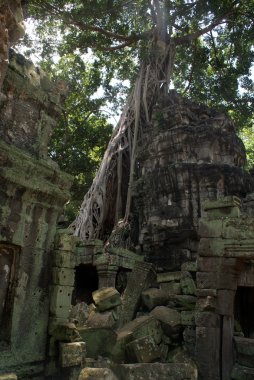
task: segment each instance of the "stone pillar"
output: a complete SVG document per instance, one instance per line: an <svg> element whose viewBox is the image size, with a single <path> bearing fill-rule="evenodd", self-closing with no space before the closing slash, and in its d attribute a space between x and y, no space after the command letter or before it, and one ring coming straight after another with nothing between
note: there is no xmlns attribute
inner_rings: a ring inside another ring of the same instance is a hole
<svg viewBox="0 0 254 380"><path fill-rule="evenodd" d="M118 266L107 264L109 263L104 263L106 264L99 264L96 266L98 274L99 282L99 288L106 287L115 287L115 285L116 275L118 270Z"/></svg>
<svg viewBox="0 0 254 380"><path fill-rule="evenodd" d="M156 273L155 268L152 264L148 263L136 262L136 263L128 279L127 286L124 292L122 303L121 318L120 316L119 320L122 326L126 323L130 322L133 318L137 309L140 299L141 293L146 289L152 284L156 282Z"/></svg>
<svg viewBox="0 0 254 380"><path fill-rule="evenodd" d="M54 261L52 271L52 275L51 298L50 302L51 324L59 324L68 322L69 313L70 311L72 294L74 287L74 281L75 273L74 269L76 265L75 254L74 256L75 246L75 237L69 234L64 230L60 230L56 236L54 255Z"/></svg>
<svg viewBox="0 0 254 380"><path fill-rule="evenodd" d="M238 283L239 273L241 269L241 260L250 258L254 255L253 246L253 221L240 217L240 198L230 196L214 201L208 201L204 203L204 215L199 224L200 241L198 254L197 291L198 299L196 317L196 355L198 364L200 380L230 380L233 364L233 336L234 314L234 298Z"/></svg>

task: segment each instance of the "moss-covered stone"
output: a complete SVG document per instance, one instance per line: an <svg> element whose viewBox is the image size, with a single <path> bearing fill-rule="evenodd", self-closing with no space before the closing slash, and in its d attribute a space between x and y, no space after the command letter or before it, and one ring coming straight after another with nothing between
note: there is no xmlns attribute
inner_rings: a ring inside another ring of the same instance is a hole
<svg viewBox="0 0 254 380"><path fill-rule="evenodd" d="M106 288L102 288L93 292L92 295L95 304L98 311L104 311L109 310L116 307L120 305L121 303L120 293L114 288L110 287Z"/></svg>
<svg viewBox="0 0 254 380"><path fill-rule="evenodd" d="M109 357L116 342L117 335L115 331L110 328L99 328L83 327L79 327L78 330L80 335L82 339L86 344L87 350L87 357L96 358L99 356L104 356Z"/></svg>
<svg viewBox="0 0 254 380"><path fill-rule="evenodd" d="M143 291L141 295L142 303L148 310L152 310L153 309L157 306L166 305L169 299L169 297L166 292L161 289L155 288L150 288L144 291Z"/></svg>
<svg viewBox="0 0 254 380"><path fill-rule="evenodd" d="M190 273L188 272L182 271L181 280L180 282L181 286L182 293L186 295L196 295L196 285Z"/></svg>
<svg viewBox="0 0 254 380"><path fill-rule="evenodd" d="M86 368L82 370L78 378L78 380L118 380L117 378L111 370L112 369L106 368Z"/></svg>
<svg viewBox="0 0 254 380"><path fill-rule="evenodd" d="M86 346L84 342L76 342L72 343L60 343L60 349L59 353L60 357L60 362L62 367L67 367L76 366L84 364L84 361L86 353Z"/></svg>
<svg viewBox="0 0 254 380"><path fill-rule="evenodd" d="M162 328L164 332L167 336L174 338L172 339L178 338L179 334L182 329L181 322L181 314L177 311L173 309L169 308L165 306L157 306L156 308L152 310L150 314L156 319L161 322Z"/></svg>
<svg viewBox="0 0 254 380"><path fill-rule="evenodd" d="M18 379L16 374L10 373L8 374L4 374L0 375L0 380L16 380Z"/></svg>
<svg viewBox="0 0 254 380"><path fill-rule="evenodd" d="M138 339L134 340L126 345L127 355L128 355L129 363L137 362L142 363L148 363L156 361L160 361L161 353L159 346L155 342L152 336L146 336Z"/></svg>

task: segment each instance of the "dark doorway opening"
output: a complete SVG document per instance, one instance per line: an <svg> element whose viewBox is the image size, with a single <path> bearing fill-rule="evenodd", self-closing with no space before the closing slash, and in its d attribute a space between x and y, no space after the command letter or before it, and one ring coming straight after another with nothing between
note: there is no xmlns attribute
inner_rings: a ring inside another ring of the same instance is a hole
<svg viewBox="0 0 254 380"><path fill-rule="evenodd" d="M15 286L17 279L18 258L19 258L20 247L11 244L5 243L0 243L0 341L9 341L10 336L11 332L11 325L13 304L14 298Z"/></svg>
<svg viewBox="0 0 254 380"><path fill-rule="evenodd" d="M235 306L234 315L235 319L240 325L243 333L245 337L250 338L254 338L254 287L238 287L235 297Z"/></svg>
<svg viewBox="0 0 254 380"><path fill-rule="evenodd" d="M88 264L82 264L75 268L75 285L73 295L72 304L75 305L78 303L84 302L89 305L93 302L92 296L92 292L98 289L98 275L96 267L92 265Z"/></svg>
<svg viewBox="0 0 254 380"><path fill-rule="evenodd" d="M119 293L122 294L124 291L127 285L128 278L130 273L131 273L131 270L120 267L117 272L116 277L115 286Z"/></svg>

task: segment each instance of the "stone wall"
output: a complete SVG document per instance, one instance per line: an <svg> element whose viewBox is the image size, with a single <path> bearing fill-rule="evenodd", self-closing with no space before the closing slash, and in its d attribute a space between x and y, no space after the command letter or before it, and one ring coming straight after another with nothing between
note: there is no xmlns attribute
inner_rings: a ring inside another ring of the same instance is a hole
<svg viewBox="0 0 254 380"><path fill-rule="evenodd" d="M194 259L197 255L198 239L198 221L201 215L201 202L207 199L216 199L226 195L236 195L242 197L253 188L253 180L243 169L245 161L245 152L243 144L236 134L231 120L223 113L189 101L171 91L169 95L162 98L158 103L152 117L152 127L144 135L144 140L137 159L139 168L135 185L133 214L138 219L139 233L139 241L135 243L148 262L153 262L157 267L166 270L178 270L183 262Z"/></svg>
<svg viewBox="0 0 254 380"><path fill-rule="evenodd" d="M253 378L254 369L253 356L254 339L254 327L252 309L254 297L253 261L254 257L254 241L253 237L254 227L254 221L252 217L240 213L241 200L234 197L228 197L212 202L205 202L204 207L205 214L200 221L199 233L201 238L198 252L197 273L197 292L198 298L196 310L196 358L199 369L199 378L207 380L248 379Z"/></svg>
<svg viewBox="0 0 254 380"><path fill-rule="evenodd" d="M57 222L64 204L68 200L72 178L59 170L58 166L47 155L47 147L51 131L61 111L59 88L54 87L43 72L20 55L8 50L10 44L16 41L22 34L22 12L19 1L1 2L0 31L0 52L1 56L0 75L0 184L0 304L0 374L13 372L21 379L45 379L48 322L50 312L49 307L52 259L50 254L56 231Z"/></svg>
<svg viewBox="0 0 254 380"><path fill-rule="evenodd" d="M17 147L31 154L37 158L47 158L47 154L48 144L52 130L56 123L56 118L61 115L60 99L61 93L58 87L52 85L44 72L39 68L34 66L33 63L25 59L22 55L14 53L14 51L10 49L10 60L8 68L2 88L2 92L5 96L0 105L0 138L7 143Z"/></svg>
<svg viewBox="0 0 254 380"><path fill-rule="evenodd" d="M9 48L20 38L24 35L23 14L20 0L1 0L0 5L0 102L5 98L4 94L2 94L1 89L6 73L8 65L9 59Z"/></svg>

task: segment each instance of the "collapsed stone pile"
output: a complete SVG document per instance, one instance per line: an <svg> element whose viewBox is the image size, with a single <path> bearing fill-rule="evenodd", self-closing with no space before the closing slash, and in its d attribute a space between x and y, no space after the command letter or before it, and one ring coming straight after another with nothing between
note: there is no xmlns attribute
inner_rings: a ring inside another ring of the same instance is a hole
<svg viewBox="0 0 254 380"><path fill-rule="evenodd" d="M94 304L90 305L86 313L86 319L84 322L84 314L77 313L75 322L77 331L82 341L86 342L86 356L85 363L90 367L110 367L117 379L131 379L133 375L135 379L143 379L144 374L150 369L147 375L149 379L166 379L169 374L175 379L195 379L197 375L197 370L193 360L195 356L195 322L194 315L196 300L196 293L195 276L196 266L193 262L184 264L181 271L175 272L165 272L154 276L154 269L150 266L146 273L146 281L142 282L150 285L146 289L146 285L140 286L138 292L132 294L132 298L125 295L129 292L128 287L137 284L137 289L140 281L139 277L129 279L122 297L115 288L101 288L93 293ZM96 372L97 379L104 378L106 370L88 372L91 369L84 369L81 373L79 379L90 379L91 374ZM125 323L123 321L124 317L128 319L124 311L132 309L135 304L135 308L131 320ZM136 269L136 276L140 273ZM183 363L180 365L176 366L177 363Z"/></svg>

